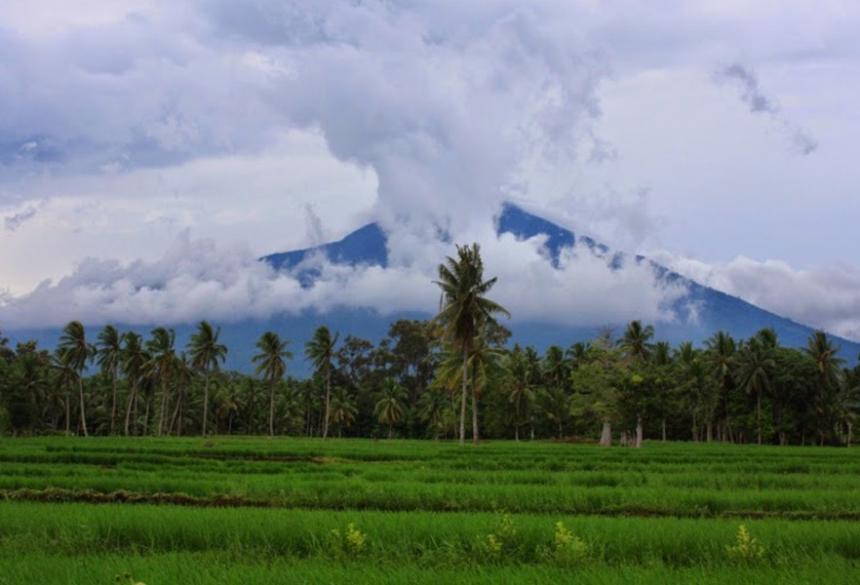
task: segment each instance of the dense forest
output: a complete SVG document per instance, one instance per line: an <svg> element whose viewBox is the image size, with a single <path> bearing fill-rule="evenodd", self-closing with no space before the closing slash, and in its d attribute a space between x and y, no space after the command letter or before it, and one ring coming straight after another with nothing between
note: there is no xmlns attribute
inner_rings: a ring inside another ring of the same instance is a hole
<svg viewBox="0 0 860 585"><path fill-rule="evenodd" d="M802 350L781 346L774 331L767 329L744 341L718 331L701 348L687 342L675 347L654 339L654 329L634 320L616 337L608 328L591 342L549 347L542 355L532 347L510 346L510 332L496 319L508 312L486 296L496 280L485 280L478 246L458 247L458 254L438 267L443 304L440 313L430 321L396 320L379 344L354 336L341 337L322 325L304 348L294 348L277 332L262 333L253 362L255 376L221 369L229 348L219 342L219 329L202 321L185 349L177 347L172 329L156 327L147 337L108 325L92 333L76 320L66 326L55 352L40 349L34 341L11 346L0 334L0 431L14 434L153 435L246 434L431 438L545 438L599 440L601 444L639 446L644 439L786 444L851 444L853 425L860 411L860 366L848 369L825 332L816 332ZM293 351L313 364L314 375L306 380L288 376Z"/></svg>

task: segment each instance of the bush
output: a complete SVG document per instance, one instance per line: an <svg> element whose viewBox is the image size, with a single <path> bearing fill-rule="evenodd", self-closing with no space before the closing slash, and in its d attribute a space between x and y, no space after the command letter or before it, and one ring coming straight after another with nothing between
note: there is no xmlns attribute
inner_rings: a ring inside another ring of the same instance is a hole
<svg viewBox="0 0 860 585"><path fill-rule="evenodd" d="M765 549L757 539L753 538L744 524L740 524L737 534L735 545L725 547L729 558L737 562L748 563L759 561L764 557Z"/></svg>

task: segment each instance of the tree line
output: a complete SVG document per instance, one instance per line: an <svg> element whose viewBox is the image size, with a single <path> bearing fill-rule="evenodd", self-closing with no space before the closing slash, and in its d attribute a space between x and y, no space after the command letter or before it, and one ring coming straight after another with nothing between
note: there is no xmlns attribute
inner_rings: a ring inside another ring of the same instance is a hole
<svg viewBox="0 0 860 585"><path fill-rule="evenodd" d="M262 334L256 344L252 375L222 369L229 349L219 341L220 329L202 320L184 348L177 347L174 330L156 326L147 337L106 324L94 337L78 320L66 325L55 351L49 352L30 340L13 347L0 334L0 430L17 434L65 433L87 435L166 436L244 434L434 438L512 438L596 439L603 445L641 446L643 439L710 441L769 444L851 444L860 404L860 366L848 369L827 334L816 331L802 350L782 346L774 331L766 328L749 339L737 340L725 332L717 332L700 347L654 340L654 328L632 320L617 338L608 328L591 341L547 348L541 355L534 347L509 346L510 331L497 321L509 311L487 297L497 280L485 278L479 246L462 246L438 268L441 310L432 320L396 320L380 343L319 327L301 350L313 368L313 376L302 380L288 375L293 356L288 341L272 330Z"/></svg>

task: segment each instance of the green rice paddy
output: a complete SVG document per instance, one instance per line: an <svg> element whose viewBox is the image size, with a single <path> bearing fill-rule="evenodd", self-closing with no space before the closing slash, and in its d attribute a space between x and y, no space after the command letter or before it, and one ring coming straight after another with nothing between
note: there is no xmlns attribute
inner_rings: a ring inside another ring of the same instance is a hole
<svg viewBox="0 0 860 585"><path fill-rule="evenodd" d="M55 438L0 440L0 584L47 583L80 584L142 582L147 585L201 583L720 583L860 583L860 454L850 449L647 443L643 449L605 449L583 444L493 442L466 448L444 442L235 438L187 439ZM747 527L752 543L739 541L739 526Z"/></svg>

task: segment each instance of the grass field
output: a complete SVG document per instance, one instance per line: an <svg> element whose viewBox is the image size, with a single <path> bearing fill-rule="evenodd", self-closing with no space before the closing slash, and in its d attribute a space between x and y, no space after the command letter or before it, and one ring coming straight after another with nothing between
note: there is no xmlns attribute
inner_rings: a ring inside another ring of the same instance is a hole
<svg viewBox="0 0 860 585"><path fill-rule="evenodd" d="M648 443L643 449L602 449L590 445L496 442L464 448L448 443L356 440L238 439L75 439L55 438L0 440L0 584L47 583L90 584L141 581L148 585L182 583L453 583L860 583L860 453L846 449ZM745 525L753 541L739 539L739 526Z"/></svg>

